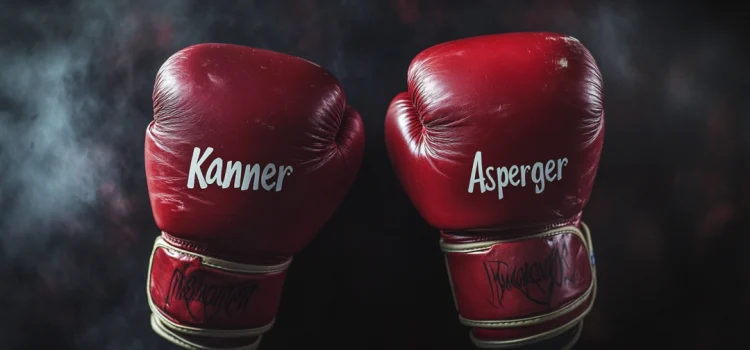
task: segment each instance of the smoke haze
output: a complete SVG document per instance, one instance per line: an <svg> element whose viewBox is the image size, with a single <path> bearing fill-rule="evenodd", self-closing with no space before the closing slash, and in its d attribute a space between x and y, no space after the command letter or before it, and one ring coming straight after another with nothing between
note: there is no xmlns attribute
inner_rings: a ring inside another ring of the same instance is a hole
<svg viewBox="0 0 750 350"><path fill-rule="evenodd" d="M5 1L0 14L0 306L6 316L0 319L2 349L166 349L172 346L151 333L145 291L146 271L151 245L158 231L151 216L143 167L144 130L151 117L151 95L155 74L162 62L179 49L200 42L226 42L280 51L309 59L331 71L343 83L349 103L361 112L367 132L367 153L359 180L331 223L292 265L276 327L264 341L263 349L287 348L304 337L307 345L346 346L348 339L370 339L372 348L470 348L466 331L457 323L434 231L420 219L392 175L383 144L383 118L390 99L405 88L408 63L421 50L440 42L476 35L517 31L555 31L575 36L589 48L604 74L607 135L595 192L584 216L595 231L601 286L600 294L580 345L600 348L631 343L630 333L682 337L686 346L711 346L717 340L741 335L729 325L706 326L701 320L750 311L750 305L731 305L728 300L746 300L748 240L738 233L750 214L750 188L747 184L750 149L748 56L733 18L716 17L718 11L688 6L645 5L632 1L386 1L174 1ZM695 274L723 270L734 282L720 292L707 285L695 286ZM672 322L675 330L660 328L662 322ZM697 302L713 303L713 307L694 306Z"/></svg>

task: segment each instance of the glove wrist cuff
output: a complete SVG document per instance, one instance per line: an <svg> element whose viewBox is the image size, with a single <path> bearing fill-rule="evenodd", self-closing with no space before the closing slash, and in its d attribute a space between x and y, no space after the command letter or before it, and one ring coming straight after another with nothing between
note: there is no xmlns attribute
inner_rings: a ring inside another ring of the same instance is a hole
<svg viewBox="0 0 750 350"><path fill-rule="evenodd" d="M576 326L592 307L596 292L596 276L590 235L587 227L582 222L581 229L575 226L567 226L529 235L508 239L474 240L455 243L454 234L442 236L441 247L444 253L460 322L474 328L471 337L477 347L484 348L497 348L521 346L554 337Z"/></svg>
<svg viewBox="0 0 750 350"><path fill-rule="evenodd" d="M209 349L253 349L258 346L262 334L272 327L278 307L287 269L292 259L276 265L252 265L230 261L177 247L160 237L155 240L149 267L147 289L149 304L152 311L152 327L157 334L174 343L188 349L200 350Z"/></svg>

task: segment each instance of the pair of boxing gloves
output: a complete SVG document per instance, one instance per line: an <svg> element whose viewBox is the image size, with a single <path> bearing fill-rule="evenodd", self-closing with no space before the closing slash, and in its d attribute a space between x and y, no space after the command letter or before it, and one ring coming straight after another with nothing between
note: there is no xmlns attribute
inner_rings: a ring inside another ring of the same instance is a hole
<svg viewBox="0 0 750 350"><path fill-rule="evenodd" d="M410 199L426 221L438 230L460 323L471 327L470 338L479 348L503 348L538 344L579 328L595 299L596 281L591 238L580 218L593 186L602 147L604 124L601 75L589 51L577 39L553 33L516 33L463 39L434 46L418 54L408 69L408 89L394 97L385 115L385 140L393 169ZM348 105L340 83L328 72L310 61L275 52L227 44L202 44L186 48L170 57L158 72L153 95L154 118L146 130L145 159L148 187L155 220L161 232L153 247L147 283L153 330L166 339L187 349L257 349L263 333L273 326L286 274L293 256L309 243L340 204L356 176L364 151L364 129L359 113Z"/></svg>

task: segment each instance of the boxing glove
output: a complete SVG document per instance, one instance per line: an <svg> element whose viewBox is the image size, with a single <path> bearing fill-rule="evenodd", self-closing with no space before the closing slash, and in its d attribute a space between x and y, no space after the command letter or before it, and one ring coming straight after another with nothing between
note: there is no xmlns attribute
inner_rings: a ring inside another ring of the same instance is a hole
<svg viewBox="0 0 750 350"><path fill-rule="evenodd" d="M597 288L590 234L580 219L595 180L604 134L604 118L601 74L589 51L576 39L552 33L513 33L476 37L444 43L427 49L414 58L408 69L408 90L395 96L388 109L385 124L385 137L392 166L406 193L425 220L441 232L441 241L460 322L473 328L469 335L476 346L482 348L500 348L528 345L555 337L579 325L592 306Z"/></svg>
<svg viewBox="0 0 750 350"><path fill-rule="evenodd" d="M276 52L227 44L200 44L181 50L169 58L158 71L153 96L154 120L146 127L145 164L148 188L154 219L161 232L154 245L148 274L147 289L152 314L151 322L153 330L166 339L187 349L255 349L274 322L287 269L293 256L305 246L332 215L352 184L361 162L364 145L363 123L357 112L347 105L344 92L335 78L321 67L303 59Z"/></svg>

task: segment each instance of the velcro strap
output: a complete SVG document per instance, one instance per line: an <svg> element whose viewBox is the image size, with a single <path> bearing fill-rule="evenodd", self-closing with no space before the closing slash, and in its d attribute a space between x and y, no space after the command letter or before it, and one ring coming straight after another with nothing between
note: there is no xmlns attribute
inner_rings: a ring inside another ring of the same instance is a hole
<svg viewBox="0 0 750 350"><path fill-rule="evenodd" d="M244 264L208 256L176 247L160 237L155 240L149 267L147 292L152 315L152 326L155 332L176 344L189 349L226 349L226 346L213 347L189 340L203 338L224 338L233 343L230 338L251 338L253 343L259 342L259 335L271 329L278 308L286 272L292 258L281 264L268 266ZM251 344L231 349L252 349Z"/></svg>
<svg viewBox="0 0 750 350"><path fill-rule="evenodd" d="M192 340L188 335L178 332L167 326L162 322L157 313L152 313L151 318L151 324L153 331L163 338L183 348L193 350L256 350L259 346L263 335L258 335L251 339L249 344L238 346L218 346L202 344L198 341Z"/></svg>
<svg viewBox="0 0 750 350"><path fill-rule="evenodd" d="M498 333L516 334L529 341L552 336L572 327L587 314L593 304L596 287L596 279L593 249L588 228L582 223L580 228L568 226L518 238L465 243L448 243L441 239L441 247L444 252L460 322L470 327L497 329ZM493 341L495 348L503 345ZM516 343L519 339L507 341ZM525 334L529 330L533 335ZM520 331L510 331L516 328Z"/></svg>
<svg viewBox="0 0 750 350"><path fill-rule="evenodd" d="M525 349L549 349L570 350L575 346L580 337L583 327L583 320L577 318L575 322L565 326L556 328L546 332L536 334L533 336L522 338L495 338L487 339L476 336L474 332L470 332L470 338L477 348L484 349L509 349L521 347Z"/></svg>

